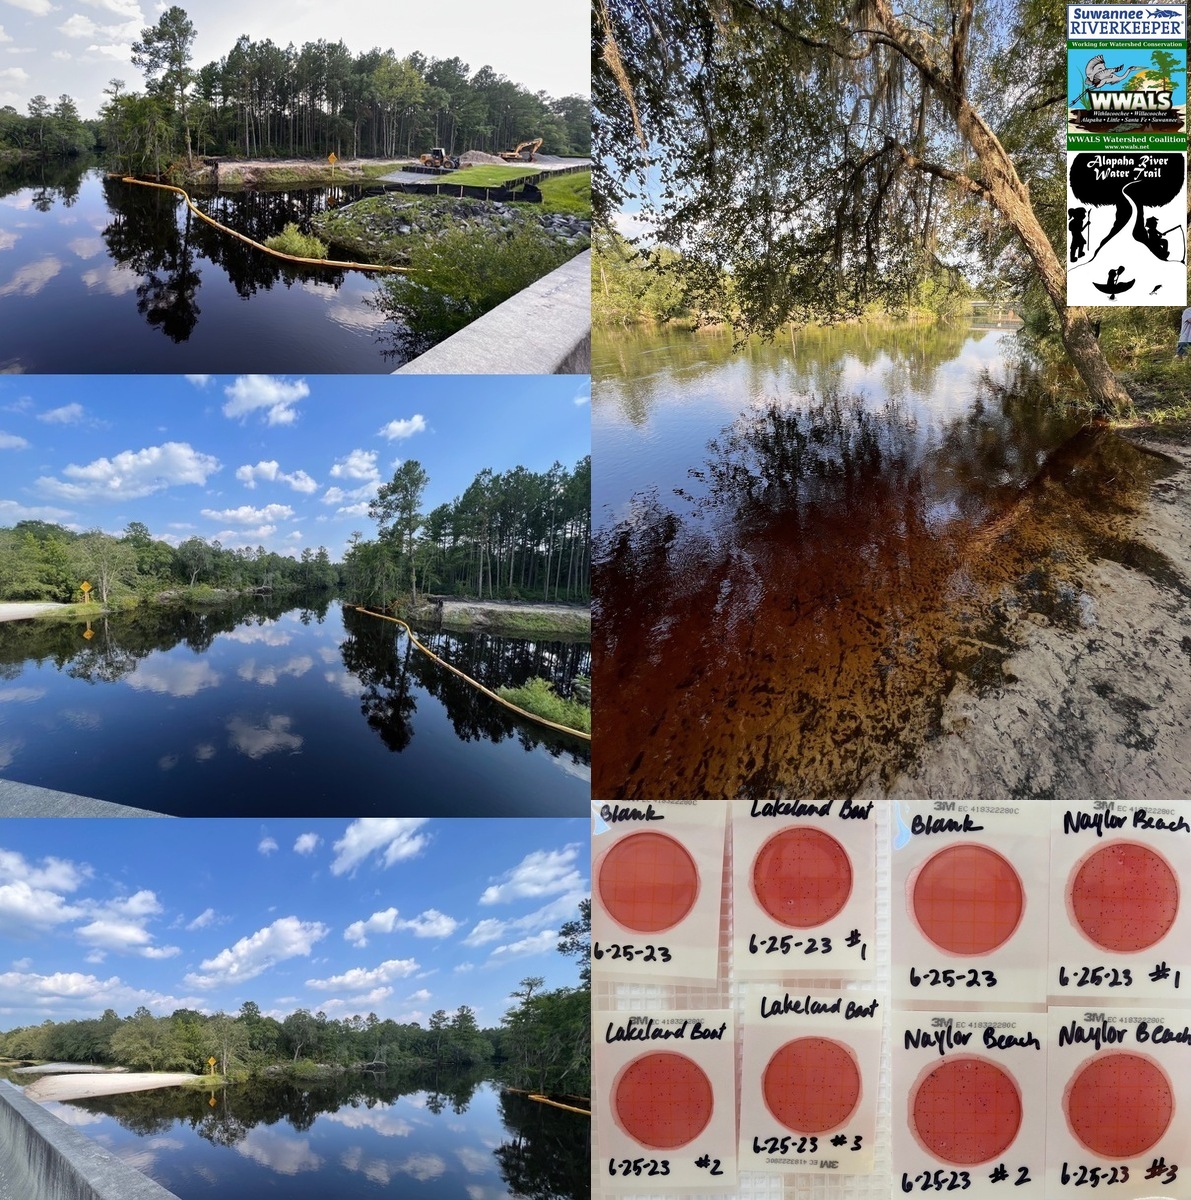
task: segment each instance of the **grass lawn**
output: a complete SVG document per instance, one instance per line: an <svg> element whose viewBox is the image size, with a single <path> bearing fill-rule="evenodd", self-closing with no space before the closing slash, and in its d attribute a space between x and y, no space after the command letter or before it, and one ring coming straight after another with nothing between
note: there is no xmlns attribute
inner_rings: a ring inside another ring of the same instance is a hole
<svg viewBox="0 0 1191 1200"><path fill-rule="evenodd" d="M542 211L567 213L590 219L591 213L591 171L560 175L547 175L539 185L543 199L540 207Z"/></svg>
<svg viewBox="0 0 1191 1200"><path fill-rule="evenodd" d="M495 187L512 180L539 173L537 168L531 164L514 165L479 164L437 177L438 182L461 184L484 187Z"/></svg>

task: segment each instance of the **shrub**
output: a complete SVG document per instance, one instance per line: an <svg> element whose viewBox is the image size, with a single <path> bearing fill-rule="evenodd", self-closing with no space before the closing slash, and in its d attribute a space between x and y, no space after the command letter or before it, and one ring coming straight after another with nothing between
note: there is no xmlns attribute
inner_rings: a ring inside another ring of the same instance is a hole
<svg viewBox="0 0 1191 1200"><path fill-rule="evenodd" d="M502 687L496 690L500 696L519 707L558 724L589 733L591 726L591 712L589 706L558 696L550 682L539 677L533 677L520 688Z"/></svg>
<svg viewBox="0 0 1191 1200"><path fill-rule="evenodd" d="M295 223L288 223L280 234L266 240L265 245L272 249L297 257L313 259L326 259L328 255L328 247L316 236L302 234Z"/></svg>

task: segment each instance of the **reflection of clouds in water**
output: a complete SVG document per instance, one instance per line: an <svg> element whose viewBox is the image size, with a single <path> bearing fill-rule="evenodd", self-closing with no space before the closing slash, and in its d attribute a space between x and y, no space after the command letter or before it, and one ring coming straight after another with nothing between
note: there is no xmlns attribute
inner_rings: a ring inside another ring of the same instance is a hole
<svg viewBox="0 0 1191 1200"><path fill-rule="evenodd" d="M185 1148L185 1143L178 1139L162 1136L150 1138L146 1144L150 1147L156 1149L180 1150Z"/></svg>
<svg viewBox="0 0 1191 1200"><path fill-rule="evenodd" d="M196 745L193 753L195 760L199 762L204 762L209 760L215 756L217 752L215 746L209 743L203 743Z"/></svg>
<svg viewBox="0 0 1191 1200"><path fill-rule="evenodd" d="M115 297L135 290L142 278L124 264L113 264L100 268L92 268L81 275L82 282L90 289L103 291Z"/></svg>
<svg viewBox="0 0 1191 1200"><path fill-rule="evenodd" d="M494 1172L498 1169L494 1158L489 1152L471 1147L466 1146L456 1149L455 1153L466 1171L471 1174L485 1174Z"/></svg>
<svg viewBox="0 0 1191 1200"><path fill-rule="evenodd" d="M297 752L302 748L304 738L290 732L292 717L266 715L264 725L251 725L239 716L228 721L229 744L247 756L254 759L279 751Z"/></svg>
<svg viewBox="0 0 1191 1200"><path fill-rule="evenodd" d="M242 627L220 634L219 636L238 643L245 644L261 643L270 646L285 646L292 640L292 635L276 627L276 622L268 625Z"/></svg>
<svg viewBox="0 0 1191 1200"><path fill-rule="evenodd" d="M15 756L25 744L23 739L10 739L6 741L0 741L0 768L5 768L11 764Z"/></svg>
<svg viewBox="0 0 1191 1200"><path fill-rule="evenodd" d="M104 251L104 239L97 237L92 238L80 237L74 239L68 243L68 248L80 258L85 260L96 256Z"/></svg>
<svg viewBox="0 0 1191 1200"><path fill-rule="evenodd" d="M96 730L102 726L102 718L100 714L89 710L73 709L63 709L60 714L61 719L79 729Z"/></svg>
<svg viewBox="0 0 1191 1200"><path fill-rule="evenodd" d="M181 698L195 696L199 691L219 685L222 677L214 671L206 661L190 662L182 660L161 659L156 662L151 659L138 664L134 672L125 681L136 690L153 692Z"/></svg>
<svg viewBox="0 0 1191 1200"><path fill-rule="evenodd" d="M0 287L0 296L15 295L33 295L39 292L56 276L61 272L63 265L60 260L52 256L47 257L28 264L18 269L7 283Z"/></svg>
<svg viewBox="0 0 1191 1200"><path fill-rule="evenodd" d="M362 688L359 680L353 675L346 671L327 671L324 675L326 682L337 688L347 699L358 699L361 694Z"/></svg>
<svg viewBox="0 0 1191 1200"><path fill-rule="evenodd" d="M31 194L27 195L18 194L17 195L0 199L0 205L18 210L24 211L32 209L33 205L33 198Z"/></svg>
<svg viewBox="0 0 1191 1200"><path fill-rule="evenodd" d="M326 1119L351 1129L368 1128L383 1136L390 1137L395 1136L404 1137L415 1131L412 1124L388 1110L368 1110L344 1109L327 1115Z"/></svg>
<svg viewBox="0 0 1191 1200"><path fill-rule="evenodd" d="M503 1187L489 1185L469 1184L465 1189L470 1200L502 1200L511 1194Z"/></svg>
<svg viewBox="0 0 1191 1200"><path fill-rule="evenodd" d="M17 687L19 688L0 688L0 703L11 702L24 702L37 700L45 696L47 689L39 688Z"/></svg>
<svg viewBox="0 0 1191 1200"><path fill-rule="evenodd" d="M20 235L15 233L0 230L0 251L10 249L14 246L19 239Z"/></svg>
<svg viewBox="0 0 1191 1200"><path fill-rule="evenodd" d="M41 1106L66 1124L77 1127L100 1123L105 1120L104 1114L86 1111L61 1102L46 1101Z"/></svg>
<svg viewBox="0 0 1191 1200"><path fill-rule="evenodd" d="M175 754L160 757L158 761L158 768L164 772L171 770L179 763L179 757Z"/></svg>
<svg viewBox="0 0 1191 1200"><path fill-rule="evenodd" d="M392 1160L377 1156L366 1156L362 1148L353 1146L341 1156L341 1164L349 1170L361 1173L374 1182L387 1186L397 1174L402 1173L422 1182L438 1178L446 1172L446 1163L441 1157L431 1154L417 1154L400 1161Z"/></svg>
<svg viewBox="0 0 1191 1200"><path fill-rule="evenodd" d="M591 780L591 769L590 764L576 761L566 754L556 756L550 756L550 762L565 775L587 782Z"/></svg>
<svg viewBox="0 0 1191 1200"><path fill-rule="evenodd" d="M318 652L323 661L328 665L336 663L340 660L340 653L336 648L328 647L321 647Z"/></svg>
<svg viewBox="0 0 1191 1200"><path fill-rule="evenodd" d="M326 315L333 322L343 328L370 330L379 328L385 322L385 317L376 310L371 309L362 301L355 307L340 302L329 304L326 309Z"/></svg>
<svg viewBox="0 0 1191 1200"><path fill-rule="evenodd" d="M304 1171L318 1170L324 1160L311 1149L308 1138L295 1139L288 1137L277 1130L256 1128L250 1130L242 1141L236 1144L235 1148L238 1153L280 1174L293 1176Z"/></svg>
<svg viewBox="0 0 1191 1200"><path fill-rule="evenodd" d="M289 659L285 664L256 667L255 659L248 659L239 667L238 674L241 679L267 686L274 686L281 677L288 675L298 678L308 672L313 666L313 659L307 655Z"/></svg>
<svg viewBox="0 0 1191 1200"><path fill-rule="evenodd" d="M148 1174L155 1163L157 1155L155 1151L141 1148L137 1146L131 1147L117 1147L114 1152L122 1162L138 1171Z"/></svg>

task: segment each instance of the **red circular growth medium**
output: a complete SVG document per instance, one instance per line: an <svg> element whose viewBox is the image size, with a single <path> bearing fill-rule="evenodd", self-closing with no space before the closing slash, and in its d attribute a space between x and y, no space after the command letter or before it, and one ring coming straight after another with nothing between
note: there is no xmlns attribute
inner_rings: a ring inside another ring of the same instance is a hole
<svg viewBox="0 0 1191 1200"><path fill-rule="evenodd" d="M652 933L671 928L684 918L694 906L699 887L698 871L689 853L673 837L653 832L639 832L616 842L605 855L599 870L598 890L603 903L610 916L621 925L634 931Z"/></svg>
<svg viewBox="0 0 1191 1200"><path fill-rule="evenodd" d="M988 1162L1004 1153L1014 1141L1021 1126L1022 1108L1020 1091L1012 1076L993 1062L973 1056L945 1060L920 1079L910 1099L910 1126L920 1144L938 1159L949 1164L972 1165Z"/></svg>
<svg viewBox="0 0 1191 1200"><path fill-rule="evenodd" d="M1103 949L1119 952L1137 952L1153 946L1169 932L1177 916L1179 903L1179 885L1174 871L1160 854L1141 844L1121 841L1102 846L1082 860L1075 871L1068 897L1068 909L1076 925L1089 940Z"/></svg>
<svg viewBox="0 0 1191 1200"><path fill-rule="evenodd" d="M1062 1103L1071 1132L1084 1147L1103 1158L1117 1160L1144 1154L1160 1140L1172 1120L1174 1105L1172 1084L1162 1068L1146 1057L1128 1052L1115 1052L1094 1057L1081 1066L1067 1086Z"/></svg>
<svg viewBox="0 0 1191 1200"><path fill-rule="evenodd" d="M802 826L786 828L767 840L753 862L752 887L757 903L774 920L787 927L808 928L821 924L840 913L851 894L853 879L852 867L846 851L833 837L815 828Z"/></svg>
<svg viewBox="0 0 1191 1200"><path fill-rule="evenodd" d="M770 1059L763 1076L763 1095L767 1108L784 1127L799 1133L816 1134L828 1131L842 1125L858 1107L861 1090L861 1079L854 1055L841 1043L818 1037L804 1037L786 1043Z"/></svg>
<svg viewBox="0 0 1191 1200"><path fill-rule="evenodd" d="M1019 926L1025 907L1024 891L1017 873L1008 861L992 849L975 844L957 844L937 852L922 866L912 884L912 912L924 936L942 950L959 955L986 954L1004 944Z"/></svg>
<svg viewBox="0 0 1191 1200"><path fill-rule="evenodd" d="M690 1059L677 1053L654 1052L633 1060L620 1073L613 1087L613 1108L615 1119L624 1132L644 1147L662 1150L674 1149L690 1142L702 1132L711 1120L713 1108L713 1096L711 1084L702 1069Z"/></svg>

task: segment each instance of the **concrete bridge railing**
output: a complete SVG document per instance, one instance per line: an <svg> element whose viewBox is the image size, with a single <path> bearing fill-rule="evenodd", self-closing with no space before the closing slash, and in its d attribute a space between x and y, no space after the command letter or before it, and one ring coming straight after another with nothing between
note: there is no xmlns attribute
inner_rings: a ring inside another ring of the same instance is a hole
<svg viewBox="0 0 1191 1200"><path fill-rule="evenodd" d="M591 347L591 312L590 291L591 253L588 249L395 372L399 374L586 374L590 372Z"/></svg>
<svg viewBox="0 0 1191 1200"><path fill-rule="evenodd" d="M0 1196L8 1200L179 1200L176 1196L57 1118L5 1080L0 1080Z"/></svg>

